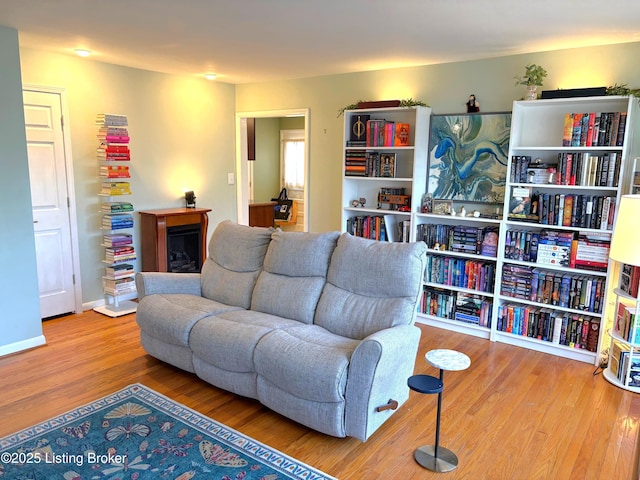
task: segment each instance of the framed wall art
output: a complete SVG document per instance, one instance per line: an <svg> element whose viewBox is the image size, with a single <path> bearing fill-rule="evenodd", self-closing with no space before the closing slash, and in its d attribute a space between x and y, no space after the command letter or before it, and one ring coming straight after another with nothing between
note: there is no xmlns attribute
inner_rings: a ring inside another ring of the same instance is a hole
<svg viewBox="0 0 640 480"><path fill-rule="evenodd" d="M494 204L503 202L507 170L511 116L510 112L502 113L483 113L432 115L429 146L428 192L436 199Z"/></svg>

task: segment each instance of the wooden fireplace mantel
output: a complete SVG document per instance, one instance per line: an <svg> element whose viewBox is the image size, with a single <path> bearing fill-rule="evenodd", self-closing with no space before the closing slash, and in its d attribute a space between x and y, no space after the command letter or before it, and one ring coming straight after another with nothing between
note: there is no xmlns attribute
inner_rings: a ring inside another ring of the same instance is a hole
<svg viewBox="0 0 640 480"><path fill-rule="evenodd" d="M141 241L142 271L151 271L164 272L168 271L167 252L167 227L194 225L200 225L202 242L201 262L206 258L206 244L208 221L208 213L212 209L198 208L182 208L175 208L141 211L137 212L141 215Z"/></svg>

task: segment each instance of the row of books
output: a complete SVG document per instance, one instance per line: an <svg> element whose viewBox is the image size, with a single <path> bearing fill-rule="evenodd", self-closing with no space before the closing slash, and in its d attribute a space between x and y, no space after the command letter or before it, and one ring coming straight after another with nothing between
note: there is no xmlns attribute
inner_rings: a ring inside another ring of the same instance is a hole
<svg viewBox="0 0 640 480"><path fill-rule="evenodd" d="M563 185L617 187L621 164L621 156L616 152L609 152L594 154L587 152L566 152L558 155L558 159L556 179L556 184Z"/></svg>
<svg viewBox="0 0 640 480"><path fill-rule="evenodd" d="M569 309L598 313L602 313L604 294L605 278L571 273L554 272L528 266L505 264L502 271L501 282L501 295Z"/></svg>
<svg viewBox="0 0 640 480"><path fill-rule="evenodd" d="M593 317L577 314L558 311L547 308L506 303L499 306L496 327L501 331L579 349L583 349L593 352L597 351L597 347L600 328L600 319Z"/></svg>
<svg viewBox="0 0 640 480"><path fill-rule="evenodd" d="M420 313L480 326L490 328L491 322L493 303L489 300L480 296L458 292L427 286L425 286L420 300L419 309Z"/></svg>
<svg viewBox="0 0 640 480"><path fill-rule="evenodd" d="M638 317L635 307L629 306L622 303L618 303L618 308L616 313L616 317L614 322L613 331L624 340L634 344L640 346L640 326L638 323Z"/></svg>
<svg viewBox="0 0 640 480"><path fill-rule="evenodd" d="M348 150L345 159L345 176L379 177L394 178L396 175L396 157L395 153L366 152L365 150Z"/></svg>
<svg viewBox="0 0 640 480"><path fill-rule="evenodd" d="M491 257L497 257L498 233L498 227L480 227L438 224L421 224L416 226L417 232L416 239L424 241L430 249L460 252L481 255Z"/></svg>
<svg viewBox="0 0 640 480"><path fill-rule="evenodd" d="M616 197L603 195L570 194L539 192L532 192L531 187L518 187L511 190L513 194L510 201L508 217L509 220L522 221L550 225L566 226L609 231L613 229L616 207Z"/></svg>
<svg viewBox="0 0 640 480"><path fill-rule="evenodd" d="M485 292L492 292L494 288L496 265L492 262L487 262L436 255L427 255L427 262L425 272L425 282L435 283Z"/></svg>
<svg viewBox="0 0 640 480"><path fill-rule="evenodd" d="M640 280L640 266L635 266L628 264L622 264L620 278L619 287L622 291L631 296L636 298L638 297Z"/></svg>
<svg viewBox="0 0 640 480"><path fill-rule="evenodd" d="M354 146L380 147L389 146L409 146L410 132L410 124L391 121L383 119L371 119L369 115L354 115L351 119L351 132L350 139L347 143L347 147Z"/></svg>
<svg viewBox="0 0 640 480"><path fill-rule="evenodd" d="M121 195L127 195L131 194L130 183L122 181L117 181L115 182L102 182L101 187L100 193L104 195L116 196Z"/></svg>
<svg viewBox="0 0 640 480"><path fill-rule="evenodd" d="M616 152L607 152L595 154L588 152L563 152L558 154L557 161L544 163L531 161L531 156L525 155L517 155L512 157L510 179L511 183L548 184L563 185L617 187L621 163L621 156Z"/></svg>
<svg viewBox="0 0 640 480"><path fill-rule="evenodd" d="M103 234L103 245L109 247L114 247L130 245L134 242L131 234L119 233L115 233L113 234Z"/></svg>
<svg viewBox="0 0 640 480"><path fill-rule="evenodd" d="M630 346L619 342L613 341L609 358L609 368L617 377L620 382L624 385L634 387L640 387L640 353L635 347L632 355Z"/></svg>
<svg viewBox="0 0 640 480"><path fill-rule="evenodd" d="M116 166L112 165L101 165L99 169L99 176L105 178L130 178L129 167L120 165Z"/></svg>
<svg viewBox="0 0 640 480"><path fill-rule="evenodd" d="M367 215L362 216L356 216L348 218L346 222L346 232L356 236L380 241L399 242L409 242L411 225L408 219L403 220L397 218L393 215Z"/></svg>
<svg viewBox="0 0 640 480"><path fill-rule="evenodd" d="M575 268L605 272L607 270L611 238L610 234L594 232L579 232L546 230L536 231L516 229L506 231L505 242L505 258L515 260L536 263L540 265L548 265Z"/></svg>
<svg viewBox="0 0 640 480"><path fill-rule="evenodd" d="M105 202L101 204L101 211L104 213L120 213L133 212L133 205L129 202Z"/></svg>
<svg viewBox="0 0 640 480"><path fill-rule="evenodd" d="M132 276L135 274L134 268L132 264L126 263L120 263L111 265L105 268L105 278L110 279L117 279Z"/></svg>
<svg viewBox="0 0 640 480"><path fill-rule="evenodd" d="M627 112L588 112L586 113L568 113L564 115L563 135L562 146L587 147L594 146L623 146Z"/></svg>
<svg viewBox="0 0 640 480"><path fill-rule="evenodd" d="M112 126L119 127L123 127L128 125L128 120L126 115L120 114L100 113L96 115L96 125L103 127L108 127Z"/></svg>
<svg viewBox="0 0 640 480"><path fill-rule="evenodd" d="M102 223L103 228L111 230L115 230L129 228L133 227L133 216L130 214L103 214Z"/></svg>

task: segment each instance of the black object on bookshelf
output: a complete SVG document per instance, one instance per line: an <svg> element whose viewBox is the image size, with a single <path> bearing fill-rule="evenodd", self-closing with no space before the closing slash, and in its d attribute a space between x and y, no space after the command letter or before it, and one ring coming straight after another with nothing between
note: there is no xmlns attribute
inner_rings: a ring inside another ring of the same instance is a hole
<svg viewBox="0 0 640 480"><path fill-rule="evenodd" d="M571 98L574 97L579 97L602 96L606 95L606 87L590 87L588 88L564 89L550 90L546 90L541 92L541 98L544 99Z"/></svg>

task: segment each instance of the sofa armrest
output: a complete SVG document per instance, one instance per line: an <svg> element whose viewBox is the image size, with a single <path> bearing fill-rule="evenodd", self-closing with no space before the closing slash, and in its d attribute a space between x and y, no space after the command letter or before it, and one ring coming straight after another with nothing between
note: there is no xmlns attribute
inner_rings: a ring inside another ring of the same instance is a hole
<svg viewBox="0 0 640 480"><path fill-rule="evenodd" d="M138 297L140 299L147 295L156 294L189 294L201 296L201 275L198 273L178 273L156 272L138 272L135 278Z"/></svg>
<svg viewBox="0 0 640 480"><path fill-rule="evenodd" d="M377 412L376 408L382 406L395 399L400 406L408 399L409 393L407 381L414 371L421 330L413 325L403 325L382 330L370 335L359 344L352 356L347 377L345 427L346 435L358 438L364 442L393 412L393 408Z"/></svg>

